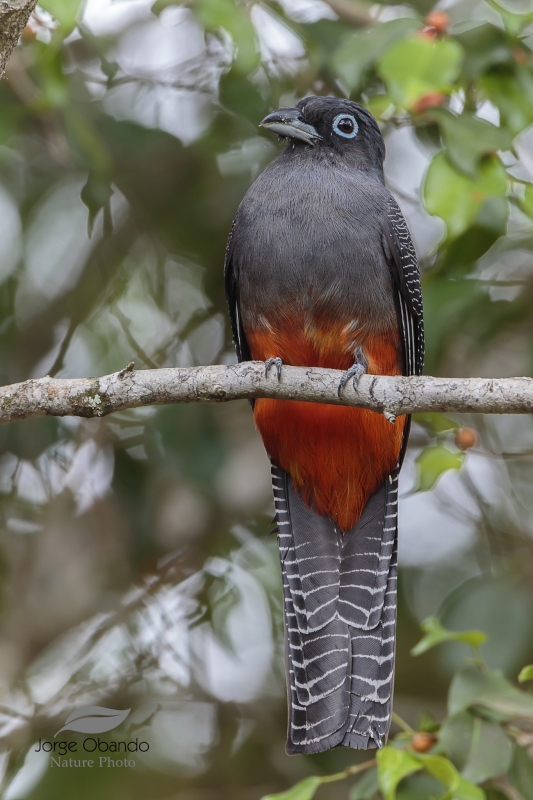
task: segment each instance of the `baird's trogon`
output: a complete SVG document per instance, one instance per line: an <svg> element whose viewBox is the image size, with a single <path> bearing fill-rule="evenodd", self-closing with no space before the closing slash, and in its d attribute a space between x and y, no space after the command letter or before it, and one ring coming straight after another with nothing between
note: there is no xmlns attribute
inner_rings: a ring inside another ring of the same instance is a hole
<svg viewBox="0 0 533 800"><path fill-rule="evenodd" d="M369 112L355 102L331 97L306 97L293 108L284 108L266 117L260 125L288 140L287 148L258 176L240 205L229 237L224 278L238 360L260 360L282 373L282 364L331 368L346 371L338 391L352 378L356 386L361 374L417 375L422 373L424 345L421 288L416 255L404 217L384 183L383 164L385 149L379 127ZM410 419L404 415L392 421L369 409L257 398L253 405L255 422L270 457L283 584L289 714L287 753L314 753L342 745L359 749L381 747L386 741L390 725L394 669L396 610L398 477L409 433Z"/></svg>

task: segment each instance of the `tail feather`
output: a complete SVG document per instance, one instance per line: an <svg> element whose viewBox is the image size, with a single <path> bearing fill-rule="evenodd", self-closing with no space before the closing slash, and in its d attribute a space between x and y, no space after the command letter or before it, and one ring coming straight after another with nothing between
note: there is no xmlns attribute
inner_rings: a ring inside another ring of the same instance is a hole
<svg viewBox="0 0 533 800"><path fill-rule="evenodd" d="M341 745L362 749L381 746L386 740L390 723L394 659L394 639L396 606L397 474L391 475L370 499L361 518L352 530L342 535L332 521L311 511L295 492L289 475L273 465L272 472L283 584L289 705L288 753L319 752Z"/></svg>
<svg viewBox="0 0 533 800"><path fill-rule="evenodd" d="M386 742L391 721L394 672L396 613L397 551L397 534L395 536L381 618L375 628L367 631L352 632L352 663L350 725L342 744L357 749L368 749L382 746ZM397 489L397 475L394 481Z"/></svg>
<svg viewBox="0 0 533 800"><path fill-rule="evenodd" d="M364 630L370 630L376 627L381 618L396 535L396 524L385 524L390 521L386 512L389 481L386 481L370 498L356 526L344 536L340 577L339 616L348 624Z"/></svg>

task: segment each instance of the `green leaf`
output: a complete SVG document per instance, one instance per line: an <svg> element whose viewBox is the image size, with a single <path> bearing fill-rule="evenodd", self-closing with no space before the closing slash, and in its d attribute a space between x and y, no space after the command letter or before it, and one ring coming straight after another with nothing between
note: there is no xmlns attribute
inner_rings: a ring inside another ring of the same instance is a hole
<svg viewBox="0 0 533 800"><path fill-rule="evenodd" d="M387 94L377 94L369 97L365 103L365 106L376 119L381 119L385 113L389 111L393 106L391 99Z"/></svg>
<svg viewBox="0 0 533 800"><path fill-rule="evenodd" d="M486 780L506 773L510 765L512 756L512 745L501 726L475 716L467 710L447 717L442 727L439 737L439 743L449 757L461 772L464 778L474 783L481 783Z"/></svg>
<svg viewBox="0 0 533 800"><path fill-rule="evenodd" d="M435 617L430 617L422 622L421 627L425 635L421 640L411 651L412 656L417 656L426 652L433 647L447 641L458 641L467 644L476 649L487 640L487 636L483 632L474 630L466 631L450 631L444 628Z"/></svg>
<svg viewBox="0 0 533 800"><path fill-rule="evenodd" d="M351 33L343 38L339 47L332 57L332 65L337 74L351 92L360 85L365 70L378 59L396 40L403 39L414 31L421 23L415 18L405 17L383 23L361 33Z"/></svg>
<svg viewBox="0 0 533 800"><path fill-rule="evenodd" d="M509 773L509 778L511 785L517 789L525 800L533 800L533 763L530 758L526 749L522 747L516 746L515 748L513 760Z"/></svg>
<svg viewBox="0 0 533 800"><path fill-rule="evenodd" d="M228 563L226 573L211 569L207 564L204 570L204 581L201 590L196 594L203 612L198 621L207 622L211 625L213 632L222 646L233 653L234 644L228 629L228 619L242 598L237 585L232 581L231 569Z"/></svg>
<svg viewBox="0 0 533 800"><path fill-rule="evenodd" d="M505 169L498 157L485 157L474 176L468 176L456 170L444 153L438 153L432 161L425 176L423 191L426 207L429 213L441 217L446 225L449 238L455 238L465 231L474 221L484 203L490 198L504 196L507 189L507 179Z"/></svg>
<svg viewBox="0 0 533 800"><path fill-rule="evenodd" d="M88 229L89 235L91 235L96 218L100 210L109 206L110 199L113 194L110 181L95 172L90 172L86 183L81 191L81 199L84 204L89 210Z"/></svg>
<svg viewBox="0 0 533 800"><path fill-rule="evenodd" d="M470 708L475 712L495 722L507 722L517 718L533 719L533 696L514 687L499 670L481 670L473 665L465 668L455 675L450 688L448 703L449 713L454 714Z"/></svg>
<svg viewBox="0 0 533 800"><path fill-rule="evenodd" d="M311 800L314 796L318 788L322 782L321 778L317 776L311 776L299 782L285 792L268 795L263 797L262 800Z"/></svg>
<svg viewBox="0 0 533 800"><path fill-rule="evenodd" d="M414 773L422 768L420 761L417 757L408 751L404 750L398 750L391 746L387 746L377 753L378 771L378 783L385 800L395 800L396 794L396 789L400 781L405 777Z"/></svg>
<svg viewBox="0 0 533 800"><path fill-rule="evenodd" d="M459 74L464 53L462 47L453 39L446 39L434 41L417 36L413 36L394 45L382 56L378 63L378 69L394 102L401 106L409 109L422 97L430 92L450 93Z"/></svg>
<svg viewBox="0 0 533 800"><path fill-rule="evenodd" d="M481 159L484 155L494 153L499 150L506 150L510 148L512 143L512 138L509 132L503 128L497 127L469 113L464 113L458 116L443 108L436 108L427 114L428 118L436 121L440 128L450 161L461 171L471 176L475 176Z"/></svg>
<svg viewBox="0 0 533 800"><path fill-rule="evenodd" d="M379 790L378 775L378 771L376 767L364 773L362 777L358 781L352 788L349 795L349 800L372 800Z"/></svg>
<svg viewBox="0 0 533 800"><path fill-rule="evenodd" d="M221 29L229 33L235 45L234 63L239 72L247 74L256 69L259 64L259 51L255 31L245 4L237 4L232 0L197 0L191 5L205 29L217 32ZM158 7L160 11L160 2Z"/></svg>
<svg viewBox="0 0 533 800"><path fill-rule="evenodd" d="M458 451L454 453L446 447L442 445L434 445L424 449L416 459L417 471L417 490L422 491L427 491L433 488L440 476L445 472L452 469L457 470L461 468L465 458L464 453Z"/></svg>
<svg viewBox="0 0 533 800"><path fill-rule="evenodd" d="M521 683L526 681L533 680L533 665L528 665L523 668L520 672L517 680Z"/></svg>
<svg viewBox="0 0 533 800"><path fill-rule="evenodd" d="M418 757L426 770L445 785L451 792L451 798L454 800L484 800L485 797L484 792L460 774L449 760L441 756L433 755L419 755Z"/></svg>
<svg viewBox="0 0 533 800"><path fill-rule="evenodd" d="M533 21L533 15L530 0L491 0L491 4L496 7L501 16L504 23L505 29L511 36L517 36L527 23Z"/></svg>
<svg viewBox="0 0 533 800"><path fill-rule="evenodd" d="M390 746L385 748L377 754L379 781L380 788L385 800L395 800L397 787L401 780L422 768L435 778L450 790L450 800L484 800L484 792L460 774L454 766L447 758L437 755L416 755L404 750L398 750Z"/></svg>
<svg viewBox="0 0 533 800"><path fill-rule="evenodd" d="M474 224L469 230L470 233L477 228L485 233L485 253L489 250L492 245L491 239L505 234L506 229L509 216L509 203L506 197L502 196L495 196L489 198L484 202L476 216Z"/></svg>
<svg viewBox="0 0 533 800"><path fill-rule="evenodd" d="M525 188L525 193L524 198L520 205L522 209L527 215L533 219L533 184L527 184Z"/></svg>
<svg viewBox="0 0 533 800"><path fill-rule="evenodd" d="M452 800L485 800L486 798L485 792L480 788L461 776L459 776L459 781L452 793Z"/></svg>
<svg viewBox="0 0 533 800"><path fill-rule="evenodd" d="M58 22L63 33L66 34L70 33L75 27L79 11L81 4L81 0L40 0L39 4L42 8L50 13Z"/></svg>
<svg viewBox="0 0 533 800"><path fill-rule="evenodd" d="M450 430L456 430L461 427L458 422L447 417L444 414L435 412L425 412L423 413L418 413L413 415L413 420L435 434L441 433Z"/></svg>
<svg viewBox="0 0 533 800"><path fill-rule="evenodd" d="M397 800L434 800L434 798L439 798L443 800L442 795L442 783L427 773L423 771L415 774L404 779L398 787L396 796Z"/></svg>
<svg viewBox="0 0 533 800"><path fill-rule="evenodd" d="M482 80L491 67L504 64L514 65L513 59L508 40L504 32L493 25L486 23L474 27L469 30L456 34L454 38L463 46L465 57L462 68L463 73L468 80L474 80L481 76Z"/></svg>
<svg viewBox="0 0 533 800"><path fill-rule="evenodd" d="M429 733L437 733L440 729L441 725L431 712L425 711L420 714L417 725L416 730Z"/></svg>
<svg viewBox="0 0 533 800"><path fill-rule="evenodd" d="M479 86L485 95L500 111L500 123L504 125L515 135L522 131L533 122L533 76L527 68L518 67L515 74L492 72L481 77Z"/></svg>
<svg viewBox="0 0 533 800"><path fill-rule="evenodd" d="M505 774L510 767L513 751L512 745L501 726L476 717L474 721L472 740L468 754L467 762L462 771L463 777L473 783L479 784L491 778Z"/></svg>
<svg viewBox="0 0 533 800"><path fill-rule="evenodd" d="M94 124L80 113L78 109L68 108L63 113L65 126L71 146L77 154L87 165L89 174L88 181L93 184L93 191L97 182L101 184L110 183L113 170L113 162L104 138L101 133ZM108 190L100 188L100 192Z"/></svg>
<svg viewBox="0 0 533 800"><path fill-rule="evenodd" d="M452 630L474 628L485 631L489 634L489 639L483 647L483 657L492 667L511 671L511 674L519 672L516 666L522 660L523 644L529 640L531 628L531 611L525 585L520 585L508 577L486 574L471 578L449 594L439 612L439 616L445 626ZM465 655L461 653L462 647L452 643L446 650L445 659L451 667L459 668L463 665ZM513 635L508 635L511 624Z"/></svg>
<svg viewBox="0 0 533 800"><path fill-rule="evenodd" d="M466 765L471 746L474 728L474 716L468 711L462 711L457 714L448 716L444 722L439 733L439 745L448 757L461 772Z"/></svg>
<svg viewBox="0 0 533 800"><path fill-rule="evenodd" d="M496 787L492 783L484 787L484 791L486 800L509 800L509 795L500 786ZM520 797L519 800L525 800Z"/></svg>
<svg viewBox="0 0 533 800"><path fill-rule="evenodd" d="M423 764L425 769L442 783L449 788L455 788L458 782L459 774L451 762L446 757L435 755L421 755L417 756Z"/></svg>

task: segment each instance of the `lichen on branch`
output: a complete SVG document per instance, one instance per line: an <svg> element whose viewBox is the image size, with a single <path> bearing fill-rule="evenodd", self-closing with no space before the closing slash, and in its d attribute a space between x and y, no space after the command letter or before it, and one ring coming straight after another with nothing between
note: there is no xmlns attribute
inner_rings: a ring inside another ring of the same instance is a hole
<svg viewBox="0 0 533 800"><path fill-rule="evenodd" d="M119 372L97 378L61 379L46 377L0 387L0 424L23 419L47 416L75 416L92 418L131 408L178 403L205 402L225 402L241 399L269 398L362 407L384 414L391 420L400 414L426 412L530 413L533 409L533 379L524 377L502 379L413 377L363 375L356 390L350 382L339 397L338 388L343 372L326 369L283 366L279 382L274 370L266 376L263 362L245 362L227 366L218 365L186 368L169 368L135 371L132 364Z"/></svg>
<svg viewBox="0 0 533 800"><path fill-rule="evenodd" d="M36 0L3 0L0 3L0 79L4 76L6 65L16 44L26 25L30 16L36 5Z"/></svg>

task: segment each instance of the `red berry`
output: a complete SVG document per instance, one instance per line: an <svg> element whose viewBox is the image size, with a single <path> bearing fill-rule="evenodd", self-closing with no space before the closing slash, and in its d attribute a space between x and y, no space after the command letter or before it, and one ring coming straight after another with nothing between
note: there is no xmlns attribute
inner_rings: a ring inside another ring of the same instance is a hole
<svg viewBox="0 0 533 800"><path fill-rule="evenodd" d="M515 61L518 65L527 65L530 61L530 57L526 51L521 48L517 47L512 50L512 54Z"/></svg>
<svg viewBox="0 0 533 800"><path fill-rule="evenodd" d="M413 105L411 109L414 113L421 113L432 108L442 106L446 100L446 96L440 92L436 91L431 91L419 98Z"/></svg>
<svg viewBox="0 0 533 800"><path fill-rule="evenodd" d="M442 35L446 33L450 25L450 17L445 11L435 10L429 13L426 17L426 25L435 29L435 30L438 35Z"/></svg>
<svg viewBox="0 0 533 800"><path fill-rule="evenodd" d="M414 751L420 753L424 753L428 751L433 747L437 740L435 736L427 732L419 731L412 736L411 742L411 746Z"/></svg>
<svg viewBox="0 0 533 800"><path fill-rule="evenodd" d="M467 427L458 428L455 434L455 443L458 448L462 450L466 450L475 446L478 438L477 433L473 428Z"/></svg>

